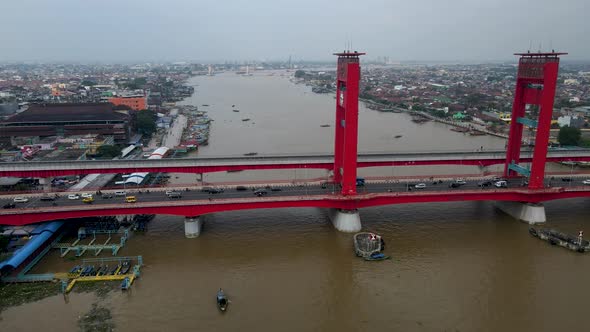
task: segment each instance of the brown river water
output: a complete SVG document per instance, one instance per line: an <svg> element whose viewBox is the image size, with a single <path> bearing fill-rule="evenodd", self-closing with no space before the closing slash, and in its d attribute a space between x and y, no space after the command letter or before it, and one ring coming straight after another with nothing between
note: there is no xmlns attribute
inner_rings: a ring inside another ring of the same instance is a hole
<svg viewBox="0 0 590 332"><path fill-rule="evenodd" d="M115 291L100 300L91 294L71 293L66 301L62 295L8 309L1 313L0 331L75 331L77 319L97 301L111 309L117 331L539 331L586 330L584 319L589 292L590 266L587 256L552 247L530 236L526 224L516 221L494 208L492 202L465 202L387 206L361 210L363 229L380 233L386 241L386 253L394 259L382 262L366 262L354 256L351 235L334 231L325 211L318 209L285 209L230 212L205 216L202 235L195 239L185 239L183 217L158 216L150 224L147 233L134 235L119 255L142 255L146 265L139 280L126 293ZM266 153L331 152L334 128L320 128L321 124L333 124L334 101L332 95L314 95L307 86L291 84L286 73L276 72L271 76L263 72L247 78L230 73L191 79L197 92L185 103L206 104L213 121L209 146L201 148L198 155L227 155L251 152ZM498 149L505 145L502 139L485 136L473 137L450 131L446 125L430 122L418 126L405 114L380 113L360 107L360 151L412 151ZM587 198L546 203L548 226L573 234L586 226L590 208ZM206 181L238 181L323 176L323 171L295 171L222 173L206 175ZM475 167L362 169L362 176L392 175L477 173L483 171ZM74 265L53 252L33 272L63 271ZM215 306L214 295L219 286L225 289L231 300L227 313L221 314ZM195 175L179 174L171 178L179 184L194 181ZM232 113L232 103L239 109L240 113Z"/></svg>

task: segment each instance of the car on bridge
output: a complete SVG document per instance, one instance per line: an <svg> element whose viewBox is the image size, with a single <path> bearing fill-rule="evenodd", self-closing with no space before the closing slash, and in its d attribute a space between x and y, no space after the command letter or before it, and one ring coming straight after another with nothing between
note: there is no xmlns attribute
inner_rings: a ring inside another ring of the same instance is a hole
<svg viewBox="0 0 590 332"><path fill-rule="evenodd" d="M248 190L248 188L244 186L237 186L236 189L236 191L244 191Z"/></svg>
<svg viewBox="0 0 590 332"><path fill-rule="evenodd" d="M449 188L458 188L462 186L463 185L455 182L453 182L449 184Z"/></svg>
<svg viewBox="0 0 590 332"><path fill-rule="evenodd" d="M17 206L13 203L8 203L4 205L3 208L4 209L12 209L16 207Z"/></svg>
<svg viewBox="0 0 590 332"><path fill-rule="evenodd" d="M488 187L492 185L493 184L492 181L481 181L483 182L478 182L478 186L483 188L484 187Z"/></svg>
<svg viewBox="0 0 590 332"><path fill-rule="evenodd" d="M93 197L93 195L88 193L82 193L80 196L83 198L89 198Z"/></svg>
<svg viewBox="0 0 590 332"><path fill-rule="evenodd" d="M424 183L420 183L418 184L417 184L413 187L416 189L424 189L426 188L426 184Z"/></svg>
<svg viewBox="0 0 590 332"><path fill-rule="evenodd" d="M114 197L115 196L111 193L103 193L101 196L102 199L110 199Z"/></svg>
<svg viewBox="0 0 590 332"><path fill-rule="evenodd" d="M125 198L125 202L128 203L133 203L137 202L137 200L135 196L128 196Z"/></svg>
<svg viewBox="0 0 590 332"><path fill-rule="evenodd" d="M457 179L453 182L460 185L464 185L468 183L464 180L465 179L460 178Z"/></svg>
<svg viewBox="0 0 590 332"><path fill-rule="evenodd" d="M181 192L175 191L166 191L166 196L171 199L176 198L181 198L182 196Z"/></svg>
<svg viewBox="0 0 590 332"><path fill-rule="evenodd" d="M581 182L585 185L590 185L590 179L587 179Z"/></svg>
<svg viewBox="0 0 590 332"><path fill-rule="evenodd" d="M94 201L94 199L91 195L90 197L86 197L82 199L82 202L88 204L92 204Z"/></svg>
<svg viewBox="0 0 590 332"><path fill-rule="evenodd" d="M211 188L209 191L210 194L219 194L224 192L224 189L222 188Z"/></svg>
<svg viewBox="0 0 590 332"><path fill-rule="evenodd" d="M80 199L80 195L76 194L71 194L66 197L70 200L76 200Z"/></svg>
<svg viewBox="0 0 590 332"><path fill-rule="evenodd" d="M264 196L268 194L268 191L265 189L258 189L254 191L254 195L255 195L259 197Z"/></svg>
<svg viewBox="0 0 590 332"><path fill-rule="evenodd" d="M126 191L116 191L115 194L115 196L122 197L120 196L125 196L127 195Z"/></svg>
<svg viewBox="0 0 590 332"><path fill-rule="evenodd" d="M54 196L44 195L41 198L40 196L40 201L54 201L56 198Z"/></svg>
<svg viewBox="0 0 590 332"><path fill-rule="evenodd" d="M500 188L507 188L508 186L508 185L507 181L501 180L494 183L494 185L495 187Z"/></svg>
<svg viewBox="0 0 590 332"><path fill-rule="evenodd" d="M25 197L15 197L13 200L14 203L25 203L29 201L29 199Z"/></svg>

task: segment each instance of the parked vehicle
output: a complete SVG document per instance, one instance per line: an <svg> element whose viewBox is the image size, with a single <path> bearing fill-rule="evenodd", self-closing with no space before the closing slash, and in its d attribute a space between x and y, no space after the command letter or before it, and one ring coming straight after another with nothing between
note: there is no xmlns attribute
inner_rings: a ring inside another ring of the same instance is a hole
<svg viewBox="0 0 590 332"><path fill-rule="evenodd" d="M25 203L29 201L29 199L25 197L15 197L13 200L14 203Z"/></svg>
<svg viewBox="0 0 590 332"><path fill-rule="evenodd" d="M77 194L70 194L69 196L68 194L68 199L72 200L76 200L80 199L80 196Z"/></svg>

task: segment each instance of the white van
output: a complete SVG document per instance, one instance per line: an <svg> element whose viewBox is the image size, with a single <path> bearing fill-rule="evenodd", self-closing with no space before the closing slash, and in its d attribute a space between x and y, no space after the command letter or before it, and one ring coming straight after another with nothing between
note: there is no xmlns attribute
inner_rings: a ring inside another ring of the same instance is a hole
<svg viewBox="0 0 590 332"><path fill-rule="evenodd" d="M115 194L115 196L126 196L126 191L116 191Z"/></svg>
<svg viewBox="0 0 590 332"><path fill-rule="evenodd" d="M494 183L494 185L495 187L500 188L506 188L508 187L508 183L505 181L503 180L501 180Z"/></svg>

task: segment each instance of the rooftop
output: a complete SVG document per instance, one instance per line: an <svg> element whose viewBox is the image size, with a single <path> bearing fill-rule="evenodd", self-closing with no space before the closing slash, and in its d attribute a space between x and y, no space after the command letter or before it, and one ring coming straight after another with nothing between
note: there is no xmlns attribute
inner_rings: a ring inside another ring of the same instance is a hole
<svg viewBox="0 0 590 332"><path fill-rule="evenodd" d="M32 105L25 111L15 115L4 121L5 124L14 123L20 123L24 122L31 123L40 122L38 123L59 122L94 121L124 120L127 116L113 111L113 105L108 103L99 103L95 104L38 104Z"/></svg>

